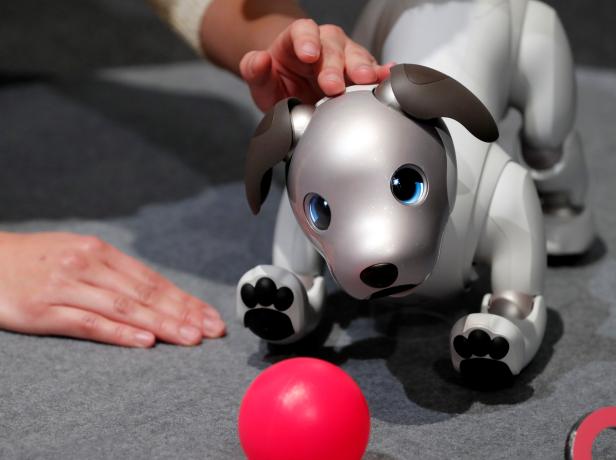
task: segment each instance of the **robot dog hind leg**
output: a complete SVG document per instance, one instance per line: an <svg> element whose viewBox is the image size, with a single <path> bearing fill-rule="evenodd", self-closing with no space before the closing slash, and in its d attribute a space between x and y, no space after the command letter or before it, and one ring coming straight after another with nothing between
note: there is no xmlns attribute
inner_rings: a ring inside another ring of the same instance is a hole
<svg viewBox="0 0 616 460"><path fill-rule="evenodd" d="M573 128L576 109L576 82L570 47L564 30L554 10L542 2L530 1L526 10L517 62L517 72L513 82L512 103L523 112L522 159L530 169L541 200L545 219L547 250L550 255L563 255L580 254L588 250L595 238L595 231L591 211L587 202L588 175L583 152L579 137Z"/></svg>

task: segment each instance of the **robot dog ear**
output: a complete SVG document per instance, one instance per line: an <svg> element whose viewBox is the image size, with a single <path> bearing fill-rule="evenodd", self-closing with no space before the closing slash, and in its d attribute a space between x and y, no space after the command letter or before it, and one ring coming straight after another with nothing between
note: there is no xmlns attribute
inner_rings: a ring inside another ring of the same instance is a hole
<svg viewBox="0 0 616 460"><path fill-rule="evenodd" d="M279 162L283 161L293 146L293 128L291 120L291 109L295 106L301 104L301 100L294 98L288 98L278 102L266 113L256 129L250 142L245 167L245 189L248 202L253 213L257 214L269 191L272 178L272 168Z"/></svg>
<svg viewBox="0 0 616 460"><path fill-rule="evenodd" d="M499 136L497 125L489 111L481 101L462 84L442 73L430 68L413 64L395 65L391 70L391 88L394 96L403 111L413 117L424 120L445 117L451 118L459 122L473 135L484 142L494 142Z"/></svg>

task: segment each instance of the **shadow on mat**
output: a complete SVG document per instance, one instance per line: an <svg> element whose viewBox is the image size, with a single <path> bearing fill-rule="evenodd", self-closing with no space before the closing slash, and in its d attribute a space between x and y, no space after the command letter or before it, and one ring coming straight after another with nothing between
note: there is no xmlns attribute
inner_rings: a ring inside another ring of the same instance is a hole
<svg viewBox="0 0 616 460"><path fill-rule="evenodd" d="M554 256L548 256L548 266L553 268L564 267L577 267L590 265L602 259L607 254L608 250L604 241L601 237L597 236L588 250L582 254L578 255Z"/></svg>
<svg viewBox="0 0 616 460"><path fill-rule="evenodd" d="M451 327L458 318L477 309L483 291L478 290L445 302L428 302L416 299L405 299L405 304L398 300L357 301L340 292L328 296L324 320L313 334L297 344L285 346L278 346L262 344L259 352L251 356L249 363L262 369L272 363L295 356L309 356L326 360L338 365L350 360L384 360L386 367L394 378L401 384L409 401L429 410L452 415L465 413L476 401L488 405L521 403L529 399L534 393L532 382L544 369L552 357L555 345L563 335L563 323L559 313L548 307L546 334L541 347L534 360L508 387L487 391L472 390L453 369L449 356L449 335ZM380 335L366 339L360 339L342 347L332 347L324 344L335 323L353 336L353 328L349 326L352 321L362 317L374 319L374 327ZM412 420L413 414L397 413L394 407L386 413L373 412L373 416L401 424L422 424L420 420ZM370 401L369 392L380 392L380 388L365 386L359 381Z"/></svg>
<svg viewBox="0 0 616 460"><path fill-rule="evenodd" d="M0 136L0 193L3 197L3 221L74 218L100 219L131 215L145 205L173 202L197 195L208 186L242 180L243 174L243 159L255 122L247 111L222 99L157 91L93 79L73 82L52 80L47 81L37 76L6 74L6 86L0 86L0 110L5 135ZM30 78L30 84L16 84L21 77Z"/></svg>

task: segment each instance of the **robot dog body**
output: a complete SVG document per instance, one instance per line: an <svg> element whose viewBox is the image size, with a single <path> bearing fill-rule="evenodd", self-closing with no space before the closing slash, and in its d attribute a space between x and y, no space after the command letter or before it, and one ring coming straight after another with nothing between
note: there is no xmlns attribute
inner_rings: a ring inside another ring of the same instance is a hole
<svg viewBox="0 0 616 460"><path fill-rule="evenodd" d="M383 62L410 62L434 68L459 81L481 100L497 121L502 119L511 106L522 114L523 125L515 146L507 153L528 168L538 190L543 207L548 254L567 255L584 253L596 237L590 208L586 206L588 186L587 170L579 137L573 126L576 112L576 90L573 60L566 34L558 17L552 8L538 0L370 0L358 22L354 38L369 49ZM457 151L462 150L458 145L468 134L462 131L459 138L452 132Z"/></svg>
<svg viewBox="0 0 616 460"><path fill-rule="evenodd" d="M450 350L454 369L477 377L493 371L516 376L536 354L545 330L546 312L542 294L545 269L546 243L541 203L530 171L516 162L494 142L499 135L492 114L503 115L510 96L498 91L500 73L511 70L498 64L476 66L460 59L478 27L474 26L451 38L442 46L427 50L422 61L421 46L409 47L408 24L392 21L423 4L428 12L445 4L462 4L475 12L468 17L480 18L481 28L495 31L501 40L491 47L508 46L520 28L505 27L480 8L490 6L500 20L499 7L510 2L479 1L471 2L373 2L361 21L369 43L380 33L387 37L382 48L384 57L413 61L439 68L443 72L419 65L394 66L390 79L377 86L354 86L341 96L323 100L314 107L292 100L281 101L261 122L252 140L246 167L246 195L255 214L267 194L273 165L286 161L287 192L280 203L274 239L273 265L260 265L247 272L237 285L237 312L241 321L257 335L273 343L290 343L302 337L317 325L325 294L323 282L324 260L341 289L359 299L419 294L440 298L462 290L474 279L474 263L490 265L492 292L485 295L479 312L460 318L451 329ZM525 22L508 11L510 23ZM558 130L542 119L536 123L550 125L550 135ZM454 73L464 85L446 76ZM506 61L497 51L492 57ZM541 131L541 127L528 127L528 131Z"/></svg>

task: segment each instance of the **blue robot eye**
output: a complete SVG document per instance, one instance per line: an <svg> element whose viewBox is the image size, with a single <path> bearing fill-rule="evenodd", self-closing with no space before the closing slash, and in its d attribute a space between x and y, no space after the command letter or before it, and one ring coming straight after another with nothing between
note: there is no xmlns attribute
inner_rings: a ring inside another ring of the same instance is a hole
<svg viewBox="0 0 616 460"><path fill-rule="evenodd" d="M325 230L329 227L331 219L331 211L328 203L324 198L317 194L308 194L305 199L305 208L308 219L313 226L319 230Z"/></svg>
<svg viewBox="0 0 616 460"><path fill-rule="evenodd" d="M427 186L426 181L423 175L416 167L410 165L406 165L399 168L392 176L390 184L392 193L399 201L405 205L413 205L417 204L423 200L427 192Z"/></svg>

